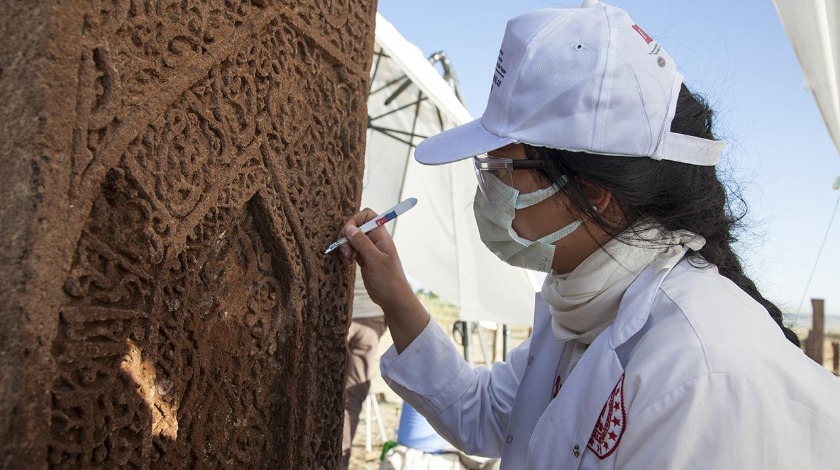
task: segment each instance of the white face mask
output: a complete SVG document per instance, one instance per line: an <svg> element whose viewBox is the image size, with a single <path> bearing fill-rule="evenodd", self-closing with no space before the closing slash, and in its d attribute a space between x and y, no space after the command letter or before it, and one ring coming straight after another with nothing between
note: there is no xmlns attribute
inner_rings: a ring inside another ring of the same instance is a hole
<svg viewBox="0 0 840 470"><path fill-rule="evenodd" d="M581 225L582 221L578 220L567 225L558 230L535 241L529 241L519 236L511 226L515 215L515 210L532 206L547 199L557 193L561 189L557 184L537 191L521 194L516 189L505 184L492 173L487 173L486 179L489 189L502 195L497 202L489 203L478 189L474 198L474 212L482 241L497 256L510 265L548 273L552 268L555 247L553 243L569 235Z"/></svg>

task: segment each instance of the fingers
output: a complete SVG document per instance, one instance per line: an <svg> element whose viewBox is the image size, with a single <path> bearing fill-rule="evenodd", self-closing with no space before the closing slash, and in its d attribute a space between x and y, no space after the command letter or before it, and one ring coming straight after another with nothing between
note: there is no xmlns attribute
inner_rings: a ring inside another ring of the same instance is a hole
<svg viewBox="0 0 840 470"><path fill-rule="evenodd" d="M396 248L390 235L383 227L378 227L366 234L354 225L346 225L344 231L344 235L348 240L347 246L350 251L345 253L352 259L354 259L364 266L366 262L380 258L392 256L396 255Z"/></svg>
<svg viewBox="0 0 840 470"><path fill-rule="evenodd" d="M374 218L378 215L368 208L351 216L341 231L341 235L349 241L340 247L338 251L342 261L348 266L357 261L360 266L365 286L372 300L379 305L399 305L403 303L406 291L413 296L413 292L408 285L394 242L387 230L382 227L378 227L364 234L359 227Z"/></svg>
<svg viewBox="0 0 840 470"><path fill-rule="evenodd" d="M345 225L346 226L350 225L358 227L362 225L368 221L376 217L378 214L369 208L366 208L351 216L348 220Z"/></svg>
<svg viewBox="0 0 840 470"><path fill-rule="evenodd" d="M357 227L361 225L370 218L375 217L375 213L367 208L357 213L352 215L346 222L339 233L339 237L348 238L346 233L347 227L352 226ZM338 248L338 253L341 260L345 265L351 265L355 260L355 251L349 243L346 243Z"/></svg>
<svg viewBox="0 0 840 470"><path fill-rule="evenodd" d="M349 265L357 261L364 266L364 259L359 257L357 249L350 241L352 236L362 236L370 242L370 236L374 240L371 244L375 243L383 236L379 227L373 230L366 235L361 233L357 228L377 216L377 213L367 207L359 212L350 217L341 231L339 235L348 239L348 243L339 247L339 254L345 265ZM375 255L370 249L368 244L363 245L369 250L369 256ZM386 231L386 237L390 238Z"/></svg>
<svg viewBox="0 0 840 470"><path fill-rule="evenodd" d="M348 244L357 252L356 258L363 266L366 260L381 254L373 242L366 234L362 233L358 227L351 225L346 225L344 231L345 236L348 240Z"/></svg>

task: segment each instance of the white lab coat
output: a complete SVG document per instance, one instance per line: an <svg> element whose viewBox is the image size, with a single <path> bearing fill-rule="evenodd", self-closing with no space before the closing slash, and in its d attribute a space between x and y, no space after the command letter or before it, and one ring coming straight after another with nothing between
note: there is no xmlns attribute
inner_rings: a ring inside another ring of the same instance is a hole
<svg viewBox="0 0 840 470"><path fill-rule="evenodd" d="M444 332L433 322L398 356L392 347L382 358L381 369L388 384L430 421L440 434L466 453L502 458L502 469L599 468L658 469L666 468L731 469L759 468L840 469L840 379L814 363L787 340L763 308L713 267L698 270L684 260L671 270L647 267L625 293L615 321L590 345L553 400L551 394L557 364L565 346L553 337L550 314L545 307L535 312L533 336L509 354L509 362L495 364L491 369L468 367Z"/></svg>

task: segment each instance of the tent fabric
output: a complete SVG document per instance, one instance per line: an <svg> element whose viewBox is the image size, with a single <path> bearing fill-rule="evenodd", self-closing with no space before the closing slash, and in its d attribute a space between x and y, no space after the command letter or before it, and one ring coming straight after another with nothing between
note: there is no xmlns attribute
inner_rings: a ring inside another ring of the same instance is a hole
<svg viewBox="0 0 840 470"><path fill-rule="evenodd" d="M528 271L506 265L486 249L480 239L472 211L472 201L476 186L476 180L470 160L440 167L425 167L413 159L414 146L424 138L473 119L438 72L417 47L405 40L393 26L377 13L374 54L371 75L371 89L367 104L369 118L362 200L362 206L381 212L408 197L417 197L417 206L393 222L392 231L404 268L411 279L460 309L460 320L493 322L526 325L532 322L535 288Z"/></svg>
<svg viewBox="0 0 840 470"><path fill-rule="evenodd" d="M836 150L840 153L840 6L836 0L774 0L775 6L792 44L799 61L828 129Z"/></svg>

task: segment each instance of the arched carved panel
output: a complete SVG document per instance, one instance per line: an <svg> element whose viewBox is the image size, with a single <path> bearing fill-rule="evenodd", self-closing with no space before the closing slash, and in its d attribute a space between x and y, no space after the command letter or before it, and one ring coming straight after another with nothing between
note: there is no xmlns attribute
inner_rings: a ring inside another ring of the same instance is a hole
<svg viewBox="0 0 840 470"><path fill-rule="evenodd" d="M58 286L36 319L54 326L37 373L46 378L45 423L31 426L41 436L29 463L59 468L170 467L255 468L331 468L338 463L351 272L323 252L358 201L363 160L365 106L375 4L364 1L301 2L260 0L79 0L61 3L68 9L65 50L72 51L77 87L62 106L44 112L62 113L69 126L64 147L50 150L52 158L62 162L60 184L46 192L47 203L72 209L54 225L65 238L67 268L53 267Z"/></svg>

